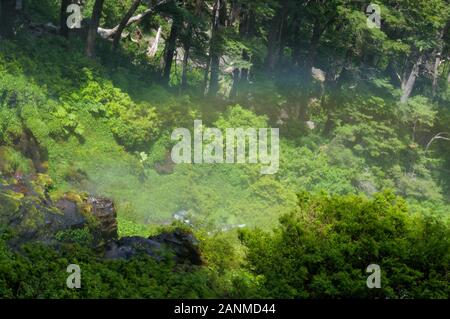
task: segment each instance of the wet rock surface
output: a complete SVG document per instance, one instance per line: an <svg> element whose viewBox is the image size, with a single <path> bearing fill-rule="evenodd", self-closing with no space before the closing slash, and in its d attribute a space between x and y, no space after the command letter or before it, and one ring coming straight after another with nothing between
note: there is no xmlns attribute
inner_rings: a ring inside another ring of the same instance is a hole
<svg viewBox="0 0 450 319"><path fill-rule="evenodd" d="M178 229L172 232L164 233L159 235L147 238L139 237L125 237L113 243L105 252L105 258L112 259L129 259L135 256L144 254L153 257L158 260L165 258L173 258L176 263L181 264L202 265L202 259L197 239L191 234Z"/></svg>
<svg viewBox="0 0 450 319"><path fill-rule="evenodd" d="M110 244L118 239L118 234L117 215L116 210L114 204L111 200L104 198L97 198L92 196L88 198L87 203L91 209L91 213L98 223L98 231L96 235L99 240L103 241L106 246Z"/></svg>
<svg viewBox="0 0 450 319"><path fill-rule="evenodd" d="M57 200L52 201L47 191L50 181L48 177L39 174L34 176L23 176L19 179L10 179L8 184L4 179L0 181L0 225L5 226L12 231L14 236L9 242L10 246L15 249L20 249L21 245L28 242L41 243L56 246L62 244L61 239L57 240L57 234L68 230L87 229L93 235L92 248L108 259L129 259L142 254L160 260L166 258L172 258L176 263L181 264L202 265L201 255L197 239L190 233L179 229L148 238L138 237L118 238L117 214L113 201L102 197L89 196L85 194L67 193Z"/></svg>
<svg viewBox="0 0 450 319"><path fill-rule="evenodd" d="M166 247L170 250L174 252L174 254L176 261L181 263L186 261L194 265L201 265L202 263L201 255L198 241L193 234L185 232L179 229L169 233L163 233L159 235L150 238L150 239L159 243Z"/></svg>
<svg viewBox="0 0 450 319"><path fill-rule="evenodd" d="M110 259L129 259L138 255L142 255L143 254L154 257L159 260L161 257L161 244L155 241L141 237L133 236L135 237L125 237L111 244L105 252L105 258Z"/></svg>

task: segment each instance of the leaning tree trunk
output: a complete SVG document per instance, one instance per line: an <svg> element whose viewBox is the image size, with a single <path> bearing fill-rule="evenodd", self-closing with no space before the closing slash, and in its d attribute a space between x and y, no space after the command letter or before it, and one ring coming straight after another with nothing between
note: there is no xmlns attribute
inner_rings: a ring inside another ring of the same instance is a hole
<svg viewBox="0 0 450 319"><path fill-rule="evenodd" d="M171 28L171 31L169 37L165 50L164 67L163 74L162 79L163 77L163 83L167 85L170 81L170 77L173 61L174 56L176 48L176 44L178 36L179 24L178 18L174 18Z"/></svg>
<svg viewBox="0 0 450 319"><path fill-rule="evenodd" d="M134 0L134 1L129 9L123 18L118 26L117 32L115 34L113 38L113 50L117 50L119 43L121 39L123 30L125 29L130 18L131 18L138 8L141 2L141 0Z"/></svg>
<svg viewBox="0 0 450 319"><path fill-rule="evenodd" d="M147 51L147 56L150 58L154 58L156 54L158 49L161 36L162 28L163 27L159 26L156 36L153 42L154 43L149 43L149 47Z"/></svg>
<svg viewBox="0 0 450 319"><path fill-rule="evenodd" d="M92 59L95 55L95 43L100 22L102 10L103 8L104 0L96 0L94 6L91 19L90 25L88 31L87 39L86 44L86 55Z"/></svg>
<svg viewBox="0 0 450 319"><path fill-rule="evenodd" d="M420 67L422 64L423 60L423 56L422 54L414 64L407 80L402 82L402 94L400 102L403 103L407 103L409 99L414 88L415 83L417 78L419 74Z"/></svg>

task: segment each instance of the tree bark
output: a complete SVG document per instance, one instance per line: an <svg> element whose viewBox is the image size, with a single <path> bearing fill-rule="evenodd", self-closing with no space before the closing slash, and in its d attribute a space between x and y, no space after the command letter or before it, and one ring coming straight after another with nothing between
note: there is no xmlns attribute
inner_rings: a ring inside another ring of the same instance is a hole
<svg viewBox="0 0 450 319"><path fill-rule="evenodd" d="M226 0L216 0L214 7L213 14L214 12L213 21L212 36L211 40L210 49L210 57L211 55L210 66L211 73L210 75L209 96L216 96L219 90L219 76L220 72L221 44L222 38L221 31L225 26L227 15L227 5Z"/></svg>
<svg viewBox="0 0 450 319"><path fill-rule="evenodd" d="M69 35L69 28L67 25L67 20L69 16L67 12L68 5L69 6L72 2L72 0L62 0L61 2L60 15L60 35L67 38Z"/></svg>
<svg viewBox="0 0 450 319"><path fill-rule="evenodd" d="M419 74L420 66L422 65L423 61L423 55L420 55L416 62L414 64L407 80L406 81L404 80L402 84L402 94L400 102L403 103L407 103L414 88L415 83L417 78Z"/></svg>
<svg viewBox="0 0 450 319"><path fill-rule="evenodd" d="M190 52L191 44L191 39L190 34L191 34L193 30L192 25L193 24L189 23L188 30L188 34L186 38L183 46L184 50L183 62L182 71L181 87L183 90L187 88L187 79L188 65Z"/></svg>
<svg viewBox="0 0 450 319"><path fill-rule="evenodd" d="M435 61L433 69L433 73L432 90L432 96L435 97L436 95L438 83L439 73L439 67L441 64L441 52L438 52L436 55Z"/></svg>
<svg viewBox="0 0 450 319"><path fill-rule="evenodd" d="M314 66L315 60L317 55L317 51L320 40L322 33L321 27L318 22L316 22L313 29L313 33L310 40L308 55L305 61L304 75L304 82L307 87L311 83L312 77L312 69Z"/></svg>
<svg viewBox="0 0 450 319"><path fill-rule="evenodd" d="M92 59L95 55L95 43L96 41L97 31L99 27L102 12L104 1L105 0L96 0L94 6L91 19L90 25L88 31L87 39L86 44L86 55Z"/></svg>
<svg viewBox="0 0 450 319"><path fill-rule="evenodd" d="M141 0L134 0L131 6L127 12L122 19L117 28L117 30L113 38L113 43L112 45L114 51L118 48L119 42L120 42L123 30L125 29L129 20L133 15L136 11L141 3Z"/></svg>
<svg viewBox="0 0 450 319"><path fill-rule="evenodd" d="M188 87L188 81L187 77L188 73L188 65L190 56L190 52L192 44L192 33L194 32L195 26L193 22L189 22L187 25L187 31L184 37L184 41L183 45L184 51L183 63L182 70L181 89L184 90ZM194 17L200 17L203 4L203 0L195 0L194 11Z"/></svg>
<svg viewBox="0 0 450 319"><path fill-rule="evenodd" d="M178 18L174 17L169 38L167 42L165 50L164 67L163 74L162 79L163 77L163 83L167 85L170 81L170 77L173 61L174 56L176 48L176 44L178 36L179 24Z"/></svg>
<svg viewBox="0 0 450 319"><path fill-rule="evenodd" d="M155 5L144 11L144 12L131 17L127 22L125 26L126 27L127 27L135 23L139 23L140 22L147 16L155 12L158 7L163 5L169 2L171 0L159 0ZM104 39L108 39L113 38L118 31L119 29L119 25L118 25L111 29L107 29L99 27L97 30L98 34Z"/></svg>
<svg viewBox="0 0 450 319"><path fill-rule="evenodd" d="M239 84L241 76L241 72L239 68L235 68L233 71L233 82L229 97L230 100L235 101L237 97Z"/></svg>
<svg viewBox="0 0 450 319"><path fill-rule="evenodd" d="M275 68L276 61L278 61L281 49L281 38L283 26L287 15L288 11L289 0L281 0L280 6L276 14L272 20L269 32L268 39L268 44L267 48L268 50L267 55L265 61L265 66L267 71L272 72Z"/></svg>
<svg viewBox="0 0 450 319"><path fill-rule="evenodd" d="M159 42L161 37L162 28L163 27L159 26L156 37L151 45L149 43L149 47L147 52L147 56L150 58L154 58L157 52L159 46Z"/></svg>
<svg viewBox="0 0 450 319"><path fill-rule="evenodd" d="M250 70L246 66L241 68L236 68L233 72L233 83L229 99L234 100L240 95L245 93L249 80L249 76ZM255 34L254 25L256 24L255 20L255 16L251 9L243 7L241 11L240 17L239 32L240 37L244 40L249 40ZM250 53L246 49L242 49L242 60L246 62L250 62Z"/></svg>
<svg viewBox="0 0 450 319"><path fill-rule="evenodd" d="M450 30L450 20L439 33L438 38L438 43L437 47L435 51L435 61L433 69L432 93L432 96L435 97L437 91L439 74L439 68L442 62L442 58L443 50L445 44L444 41L444 37Z"/></svg>

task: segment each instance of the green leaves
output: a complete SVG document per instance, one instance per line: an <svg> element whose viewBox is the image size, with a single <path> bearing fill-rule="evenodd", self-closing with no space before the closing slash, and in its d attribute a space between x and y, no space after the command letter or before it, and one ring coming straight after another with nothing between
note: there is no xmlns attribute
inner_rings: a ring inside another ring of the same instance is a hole
<svg viewBox="0 0 450 319"><path fill-rule="evenodd" d="M347 297L372 298L419 298L424 296L435 298L446 298L449 293L446 279L448 268L444 261L427 265L427 259L438 260L449 260L450 242L448 236L444 236L440 245L436 246L423 237L422 231L426 232L433 238L450 226L443 220L433 220L433 231L428 219L421 216L412 217L408 214L405 202L391 193L387 192L376 195L372 200L355 196L300 196L299 204L296 210L280 219L280 226L275 228L273 234L259 231L249 231L241 233L241 240L248 249L247 260L249 269L253 274L265 277L264 287L272 296L288 298L343 298ZM369 290L365 285L366 280L365 269L371 263L380 264L382 271L382 288L378 290ZM431 292L428 288L431 284L439 288ZM433 250L421 256L428 248Z"/></svg>

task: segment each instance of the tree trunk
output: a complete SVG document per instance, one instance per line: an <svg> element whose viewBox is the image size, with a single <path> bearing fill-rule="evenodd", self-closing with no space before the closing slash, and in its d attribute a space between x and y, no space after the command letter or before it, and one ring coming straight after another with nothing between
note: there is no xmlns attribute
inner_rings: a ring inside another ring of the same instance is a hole
<svg viewBox="0 0 450 319"><path fill-rule="evenodd" d="M402 84L402 94L400 102L403 103L407 103L413 90L416 80L419 74L420 66L422 65L423 59L423 55L420 55L420 56L413 66L409 76L407 80L406 81L404 80Z"/></svg>
<svg viewBox="0 0 450 319"><path fill-rule="evenodd" d="M16 0L0 0L0 37L11 38L14 34L14 25L17 13Z"/></svg>
<svg viewBox="0 0 450 319"><path fill-rule="evenodd" d="M438 43L437 47L435 51L435 61L433 69L432 95L434 98L435 96L437 91L439 74L439 68L442 62L442 57L443 49L445 44L444 41L444 37L450 30L450 20L439 33L438 36Z"/></svg>
<svg viewBox="0 0 450 319"><path fill-rule="evenodd" d="M219 83L220 63L220 57L218 54L214 54L211 58L211 62L210 69L211 71L210 76L210 80L209 91L208 95L212 97L212 96L216 96L219 90Z"/></svg>
<svg viewBox="0 0 450 319"><path fill-rule="evenodd" d="M67 9L70 4L72 4L72 0L62 0L61 2L60 15L60 35L67 38L69 35L69 28L67 24L67 20L69 16L67 12Z"/></svg>
<svg viewBox="0 0 450 319"><path fill-rule="evenodd" d="M208 83L209 85L209 80L208 82L209 77L210 65L211 60L210 57L208 57L206 63L206 65L204 71L203 88L203 94L206 95L209 90Z"/></svg>
<svg viewBox="0 0 450 319"><path fill-rule="evenodd" d="M96 38L100 22L103 7L104 1L105 0L96 0L94 6L91 19L87 37L86 46L86 55L91 58L95 57L95 46Z"/></svg>
<svg viewBox="0 0 450 319"><path fill-rule="evenodd" d="M231 101L235 101L237 97L238 89L241 76L241 72L239 68L235 68L233 71L233 82L229 97L229 98Z"/></svg>
<svg viewBox="0 0 450 319"><path fill-rule="evenodd" d="M149 43L149 47L147 51L147 56L150 58L154 58L157 52L159 46L159 42L161 37L162 28L163 27L159 26L156 37L151 45Z"/></svg>
<svg viewBox="0 0 450 319"><path fill-rule="evenodd" d="M211 73L210 75L209 96L216 96L219 90L219 77L220 71L221 45L222 37L221 32L226 23L227 13L227 5L226 0L216 0L214 7L213 14L214 12L213 22L212 35L210 47L210 57L211 55L210 66Z"/></svg>
<svg viewBox="0 0 450 319"><path fill-rule="evenodd" d="M181 89L184 90L188 87L188 77L187 79L188 71L188 66L190 55L190 51L192 44L192 34L194 31L194 26L193 22L189 22L187 28L187 32L184 37L184 41L183 45L184 51L183 63L182 70ZM200 17L203 4L203 0L195 0L194 15L196 17Z"/></svg>
<svg viewBox="0 0 450 319"><path fill-rule="evenodd" d="M179 23L178 18L174 18L173 21L169 38L167 42L165 50L164 67L162 79L163 79L163 83L167 85L170 81L170 77L173 61L174 56L176 48L176 43L178 36Z"/></svg>
<svg viewBox="0 0 450 319"><path fill-rule="evenodd" d="M181 87L183 90L187 88L187 79L188 65L190 52L191 44L191 34L193 30L192 25L193 24L189 23L187 36L184 43L183 48L184 46L184 53L182 71Z"/></svg>
<svg viewBox="0 0 450 319"><path fill-rule="evenodd" d="M117 49L120 42L123 30L125 29L129 20L133 15L136 11L141 3L141 0L134 0L131 6L127 12L122 19L118 26L117 32L115 34L113 38L113 50Z"/></svg>
<svg viewBox="0 0 450 319"><path fill-rule="evenodd" d="M245 22L242 29L240 30L242 37L246 40L248 40L255 36L256 31L255 29L256 23L256 17L254 12L250 8L245 15ZM240 94L245 95L247 91L249 80L250 72L250 68L244 67L241 69L238 90L238 95ZM250 53L244 48L242 52L242 57L243 61L250 63L251 59Z"/></svg>
<svg viewBox="0 0 450 319"><path fill-rule="evenodd" d="M433 70L432 92L432 96L435 97L436 95L438 83L439 73L439 67L441 63L441 52L438 52L436 56L434 65Z"/></svg>
<svg viewBox="0 0 450 319"><path fill-rule="evenodd" d="M305 62L304 75L304 83L308 88L310 84L312 79L312 69L314 66L315 60L317 55L317 51L320 40L322 33L319 23L315 23L312 36L310 40L308 55Z"/></svg>
<svg viewBox="0 0 450 319"><path fill-rule="evenodd" d="M244 67L242 68L236 68L233 72L233 84L232 88L230 92L230 99L234 100L240 95L245 93L249 79L249 68ZM243 10L241 17L239 29L240 37L245 40L249 40L253 36L254 32L253 26L255 25L254 17L253 13L248 10ZM249 53L246 49L242 49L242 60L246 62L250 62L250 57Z"/></svg>
<svg viewBox="0 0 450 319"><path fill-rule="evenodd" d="M277 12L272 20L269 32L268 38L267 55L265 61L266 71L272 72L275 68L276 61L278 61L281 50L281 39L282 31L285 19L287 15L288 11L289 0L281 0L280 6Z"/></svg>

